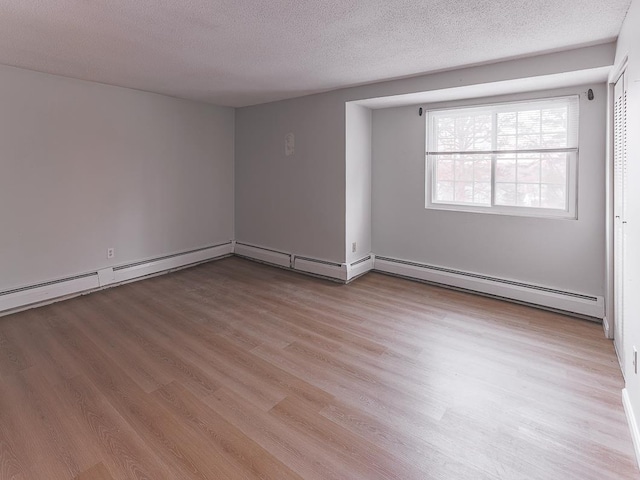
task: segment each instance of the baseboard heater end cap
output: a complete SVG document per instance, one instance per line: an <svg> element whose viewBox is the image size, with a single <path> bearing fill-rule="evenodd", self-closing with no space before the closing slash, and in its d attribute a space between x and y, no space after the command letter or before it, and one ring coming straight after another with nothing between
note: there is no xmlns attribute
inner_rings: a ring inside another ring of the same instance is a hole
<svg viewBox="0 0 640 480"><path fill-rule="evenodd" d="M347 273L346 278L348 282L374 269L374 263L375 261L373 253L366 256L356 261L351 263L346 266Z"/></svg>

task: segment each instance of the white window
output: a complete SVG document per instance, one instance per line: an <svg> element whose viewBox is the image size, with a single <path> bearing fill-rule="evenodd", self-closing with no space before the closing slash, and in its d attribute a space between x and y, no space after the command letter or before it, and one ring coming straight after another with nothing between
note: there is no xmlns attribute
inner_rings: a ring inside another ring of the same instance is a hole
<svg viewBox="0 0 640 480"><path fill-rule="evenodd" d="M430 208L537 216L576 218L577 163L578 147L578 96L572 96L528 101L429 111L427 116L426 207Z"/></svg>

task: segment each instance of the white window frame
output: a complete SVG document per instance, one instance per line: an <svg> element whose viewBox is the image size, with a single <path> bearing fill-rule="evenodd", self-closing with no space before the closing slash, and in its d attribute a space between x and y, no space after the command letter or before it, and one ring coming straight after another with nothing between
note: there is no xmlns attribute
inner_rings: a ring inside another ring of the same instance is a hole
<svg viewBox="0 0 640 480"><path fill-rule="evenodd" d="M496 105L511 105L563 98L577 98L576 107L576 116L578 120L575 125L569 124L569 128L579 129L579 95L563 95L559 97L537 97L524 100L482 104L462 105L446 108L434 108L427 111L425 117L426 140L425 169L425 208L429 209L451 211L533 217L568 219L577 220L578 187L578 164L579 148L533 149L502 151L492 150L484 152L473 151L473 153L491 155L491 205L484 205L456 202L433 201L435 188L434 157L443 152L429 152L430 119L433 112L440 112ZM536 207L495 205L495 168L497 155L508 153L546 153L544 152L560 153L564 152L568 153L567 178L567 202L565 210ZM569 134L578 136L578 132L570 131ZM449 155L462 152L447 152Z"/></svg>

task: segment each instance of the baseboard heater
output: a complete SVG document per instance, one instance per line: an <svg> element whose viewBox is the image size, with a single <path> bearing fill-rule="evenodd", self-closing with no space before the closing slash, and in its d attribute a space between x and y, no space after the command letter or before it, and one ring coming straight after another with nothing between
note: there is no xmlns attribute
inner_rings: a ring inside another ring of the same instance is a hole
<svg viewBox="0 0 640 480"><path fill-rule="evenodd" d="M328 261L305 256L292 254L258 246L237 242L235 243L235 255L256 261L289 269L346 283L363 274L373 269L374 256L370 254L358 260L351 263L341 263Z"/></svg>
<svg viewBox="0 0 640 480"><path fill-rule="evenodd" d="M327 261L301 256L294 256L293 267L296 270L319 276L325 277L343 282L347 282L347 270L345 264Z"/></svg>
<svg viewBox="0 0 640 480"><path fill-rule="evenodd" d="M348 282L374 269L375 258L373 254L368 255L347 265L347 280Z"/></svg>
<svg viewBox="0 0 640 480"><path fill-rule="evenodd" d="M0 292L0 315L4 315L27 308L95 290L111 285L123 283L146 277L150 275L166 272L191 265L233 254L233 242L228 242L223 244L207 247L117 266L77 275Z"/></svg>
<svg viewBox="0 0 640 480"><path fill-rule="evenodd" d="M236 256L244 257L250 259L259 261L265 263L287 268L292 268L292 255L278 251L270 249L237 242L236 241L234 252Z"/></svg>
<svg viewBox="0 0 640 480"><path fill-rule="evenodd" d="M0 292L0 315L11 313L21 308L39 304L48 303L58 298L64 298L76 293L99 288L99 281L97 272L88 273L36 284Z"/></svg>
<svg viewBox="0 0 640 480"><path fill-rule="evenodd" d="M604 298L600 296L593 296L536 285L441 267L382 256L375 256L374 270L382 272L482 293L503 298L600 319L604 318Z"/></svg>

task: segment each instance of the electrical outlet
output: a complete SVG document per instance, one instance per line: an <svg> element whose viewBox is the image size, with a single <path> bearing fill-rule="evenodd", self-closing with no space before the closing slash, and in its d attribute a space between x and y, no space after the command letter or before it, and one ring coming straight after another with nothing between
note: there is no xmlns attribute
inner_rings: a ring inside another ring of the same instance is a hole
<svg viewBox="0 0 640 480"><path fill-rule="evenodd" d="M357 244L358 243L354 242L352 244L352 251L354 254L357 250Z"/></svg>
<svg viewBox="0 0 640 480"><path fill-rule="evenodd" d="M115 256L115 249L112 247L107 249L107 259L113 259Z"/></svg>
<svg viewBox="0 0 640 480"><path fill-rule="evenodd" d="M637 374L638 374L638 352L636 346L633 346L633 359L634 373Z"/></svg>

